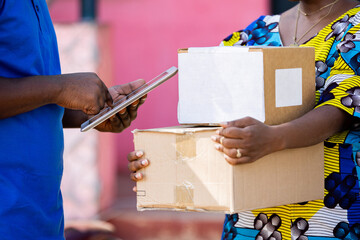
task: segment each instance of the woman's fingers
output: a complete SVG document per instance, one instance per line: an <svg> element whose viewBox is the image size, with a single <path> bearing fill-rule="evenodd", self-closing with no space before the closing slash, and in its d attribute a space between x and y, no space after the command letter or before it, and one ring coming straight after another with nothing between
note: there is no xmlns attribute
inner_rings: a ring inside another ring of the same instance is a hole
<svg viewBox="0 0 360 240"><path fill-rule="evenodd" d="M149 161L146 159L142 159L134 161L133 161L128 164L128 169L133 172L137 171L148 166L149 165Z"/></svg>
<svg viewBox="0 0 360 240"><path fill-rule="evenodd" d="M245 148L243 139L238 139L228 138L223 136L217 135L215 135L210 138L215 142L220 144L227 148Z"/></svg>
<svg viewBox="0 0 360 240"><path fill-rule="evenodd" d="M142 174L138 172L134 172L130 174L130 179L136 182L137 181L138 181L143 179L143 174Z"/></svg>
<svg viewBox="0 0 360 240"><path fill-rule="evenodd" d="M128 168L131 172L130 174L130 178L134 181L138 181L143 179L143 174L137 171L148 166L150 164L149 163L148 159L144 159L141 157L144 157L144 153L142 150L138 150L136 151L130 152L127 156L129 162L128 164Z"/></svg>
<svg viewBox="0 0 360 240"><path fill-rule="evenodd" d="M144 156L144 152L141 150L136 150L138 151L133 151L128 154L127 157L127 158L129 162L137 160Z"/></svg>

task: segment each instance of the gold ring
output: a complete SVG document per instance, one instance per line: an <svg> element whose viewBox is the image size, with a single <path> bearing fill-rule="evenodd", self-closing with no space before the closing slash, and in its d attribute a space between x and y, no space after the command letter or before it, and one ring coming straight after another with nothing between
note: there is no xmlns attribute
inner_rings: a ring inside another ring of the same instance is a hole
<svg viewBox="0 0 360 240"><path fill-rule="evenodd" d="M237 158L240 158L242 155L240 151L240 149L236 149L237 154L236 155Z"/></svg>
<svg viewBox="0 0 360 240"><path fill-rule="evenodd" d="M224 137L221 137L220 140L220 144L223 144L223 141Z"/></svg>

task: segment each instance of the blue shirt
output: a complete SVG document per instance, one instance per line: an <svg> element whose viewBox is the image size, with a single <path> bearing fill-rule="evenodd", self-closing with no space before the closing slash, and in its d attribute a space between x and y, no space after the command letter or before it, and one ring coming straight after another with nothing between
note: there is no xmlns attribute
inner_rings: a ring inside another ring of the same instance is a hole
<svg viewBox="0 0 360 240"><path fill-rule="evenodd" d="M63 146L62 118L64 109L56 105L47 105L37 109L6 119L0 120L0 239L34 239L38 240L47 239L64 239L63 232L63 212L60 186L63 164L62 160ZM56 75L61 73L56 38L54 30L45 0L0 0L0 76L8 78L20 78L35 75Z"/></svg>

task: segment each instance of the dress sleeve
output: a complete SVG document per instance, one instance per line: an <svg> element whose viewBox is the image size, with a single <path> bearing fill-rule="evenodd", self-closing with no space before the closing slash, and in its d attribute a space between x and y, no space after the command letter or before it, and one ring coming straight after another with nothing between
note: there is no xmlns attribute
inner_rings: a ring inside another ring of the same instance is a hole
<svg viewBox="0 0 360 240"><path fill-rule="evenodd" d="M261 16L244 29L233 33L226 38L221 42L220 46L248 46L261 45L276 46L280 46L281 43L278 32L278 25L280 17L279 15L268 15L264 16Z"/></svg>
<svg viewBox="0 0 360 240"><path fill-rule="evenodd" d="M234 45L246 46L249 39L249 35L252 30L258 21L264 17L262 15L261 17L252 22L249 26L242 30L241 30L234 32L224 39L220 44L220 46L236 46Z"/></svg>
<svg viewBox="0 0 360 240"><path fill-rule="evenodd" d="M325 82L324 90L321 92L319 101L317 107L325 105L331 105L341 109L351 115L356 117L360 117L360 35L356 37L357 33L351 33L351 28L336 46L337 51L336 55L338 55L333 65L330 69L330 73Z"/></svg>
<svg viewBox="0 0 360 240"><path fill-rule="evenodd" d="M357 32L360 26L356 25L350 29L346 32L337 31L339 32L332 31L328 36L334 37L335 44L332 48L336 47L335 51L328 55L326 62L316 62L316 67L317 77L316 82L318 87L321 78L319 74L320 73L326 74L327 70L330 74L326 78L323 87L319 88L318 93L320 96L316 108L326 105L330 105L339 108L351 116L355 117L356 123L349 129L334 135L327 140L336 143L359 144L360 130L359 126L360 118L360 36Z"/></svg>

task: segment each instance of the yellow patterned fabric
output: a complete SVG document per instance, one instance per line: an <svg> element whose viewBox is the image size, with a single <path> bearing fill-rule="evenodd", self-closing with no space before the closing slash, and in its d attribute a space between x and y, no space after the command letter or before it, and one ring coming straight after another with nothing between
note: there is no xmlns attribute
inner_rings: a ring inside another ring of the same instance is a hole
<svg viewBox="0 0 360 240"><path fill-rule="evenodd" d="M324 180L325 186L323 199L308 202L244 212L231 215L226 215L222 239L230 240L239 239L243 240L252 239L270 240L281 239L311 239L315 240L336 239L350 240L355 239L360 239L360 199L359 195L360 151L360 127L356 125L350 129L332 136L324 142L325 164ZM360 118L360 5L339 16L334 22L324 28L315 36L302 46L315 47L316 85L316 97L317 107L328 105L334 106L356 118ZM282 46L278 28L280 16L262 16L245 29L232 34L221 42L221 46Z"/></svg>

